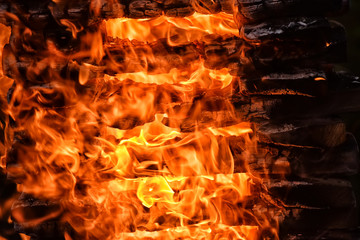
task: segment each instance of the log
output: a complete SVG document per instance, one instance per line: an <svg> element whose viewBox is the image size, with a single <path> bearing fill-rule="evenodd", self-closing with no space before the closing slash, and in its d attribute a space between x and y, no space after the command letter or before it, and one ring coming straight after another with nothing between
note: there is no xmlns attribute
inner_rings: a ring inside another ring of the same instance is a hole
<svg viewBox="0 0 360 240"><path fill-rule="evenodd" d="M352 236L357 236L351 234L357 226L357 212L356 208L338 208L336 209L321 210L311 209L305 209L298 211L294 211L293 215L289 217L286 217L282 223L280 223L280 233L281 239L289 239L285 236L291 236L295 235L297 237L291 239L312 240L317 238L315 237L321 237L320 239L332 240L333 239L343 239L341 232L348 233ZM349 235L345 234L345 240ZM330 234L334 232L334 235Z"/></svg>
<svg viewBox="0 0 360 240"><path fill-rule="evenodd" d="M270 195L283 201L289 206L299 206L303 205L309 207L324 209L333 208L356 208L356 201L352 186L349 181L337 179L317 179L313 178L308 180L290 181L281 180L277 181L272 181L267 185Z"/></svg>
<svg viewBox="0 0 360 240"><path fill-rule="evenodd" d="M259 142L259 149L263 149L257 155L260 160L249 163L252 170L260 173L265 170L269 174L282 176L283 175L305 178L318 177L331 177L352 176L359 173L359 151L357 142L353 135L349 133L347 133L345 142L338 146L322 148L287 144ZM237 147L232 147L233 152Z"/></svg>
<svg viewBox="0 0 360 240"><path fill-rule="evenodd" d="M264 213L272 209L268 214L282 215L286 218L279 221L282 227L292 231L300 229L313 230L326 229L349 228L355 225L352 221L354 218L354 197L348 182L340 180L303 179L296 181L270 181L266 183L268 189L271 194L283 192L287 195L282 194L276 195L275 202L279 200L284 203L285 212L279 209L276 210L276 205L261 197L254 198L255 202L248 202L244 207L252 213L241 212L242 221L237 223L233 222L223 223L227 225L238 226L239 224L257 226L253 218L257 217L260 223ZM16 222L16 230L22 232L32 231L36 234L59 234L59 232L66 230L66 224L53 222L47 222L28 228L30 224L26 222ZM50 205L47 202L34 199L30 196L22 194L28 196L22 198L13 207L15 212L19 208L24 208L28 211L35 211L34 208L39 205L48 209ZM160 230L166 228L166 222L162 221L158 229L153 229L153 231ZM125 191L120 189L119 194L130 194ZM191 221L187 226L191 228L195 222ZM317 224L306 224L306 221L313 222ZM296 202L291 198L297 195ZM310 193L312 196L311 200L307 199ZM175 186L177 182L168 182ZM310 215L314 217L314 220L309 219ZM131 182L133 180L129 179L127 181ZM231 204L228 200L226 204ZM91 204L86 206L91 208ZM118 190L114 189L116 194ZM261 194L261 191L255 194ZM155 204L152 208L157 207ZM340 200L337 196L341 196ZM61 224L64 227L60 228ZM133 181L140 181L135 179ZM155 212L150 213L155 214Z"/></svg>
<svg viewBox="0 0 360 240"><path fill-rule="evenodd" d="M127 80L113 85L105 86L111 91L102 93L101 99L105 99L110 95L120 93L122 88L128 86L136 87L145 93L150 92L154 94L154 103L158 103L153 113L167 113L170 121L180 127L184 131L192 131L197 124L199 127L208 125L206 123L214 120L222 122L223 125L230 125L242 121L253 120L257 118L262 119L270 118L274 121L280 121L294 124L293 118L299 120L308 118L314 119L351 111L358 111L360 107L354 104L359 97L358 90L351 90L352 94L351 96L348 90L339 88L334 90L330 89L327 94L316 98L306 95L299 96L290 94L266 95L262 94L256 95L243 95L237 92L236 85L223 89L208 90L200 88L196 91L192 91L190 94L192 102L183 102L180 97L179 86L172 86L168 84L159 85L155 84L137 83ZM46 102L34 98L34 103L45 108L57 108L61 111L60 107L69 106L74 103L68 99L65 100L60 88L47 84L35 85L29 81L23 86L33 86L27 91L30 96L34 90L40 93L49 92L49 88L53 92L51 101L49 98ZM122 129L126 129L145 123L134 115L125 115L126 123L118 119L119 124L113 126ZM86 94L94 94L92 88L75 85L76 91ZM355 78L342 79L341 75L337 76L339 80L335 80L334 76L330 78L332 81L340 81L347 88L346 82L352 82ZM199 107L206 112L203 116L197 115L191 116L191 110ZM319 138L318 143L327 144L332 144L330 140ZM173 106L169 107L166 96L171 96ZM227 112L232 104L235 108L235 112ZM326 134L325 128L323 132L318 134ZM46 94L41 98L48 98ZM152 117L146 121L152 121ZM179 118L180 112L183 117ZM347 105L341 103L352 103ZM349 95L353 98L348 99Z"/></svg>
<svg viewBox="0 0 360 240"><path fill-rule="evenodd" d="M344 62L346 59L346 35L344 29L341 25L334 24L328 32L323 32L319 35L308 36L299 36L295 38L275 38L261 41L261 44L254 48L254 50L250 55L255 64L264 65L270 64L275 65L278 60L280 65L283 62L289 61L295 64L294 61L302 59L305 62L310 65L308 61L319 63L327 63L325 62L335 63ZM271 47L269 46L277 46L277 48ZM320 35L323 34L322 37Z"/></svg>
<svg viewBox="0 0 360 240"><path fill-rule="evenodd" d="M8 10L22 18L25 24L33 29L39 30L49 23L55 21L61 24L61 20L65 19L76 25L86 27L90 24L96 23L103 19L124 17L137 18L150 18L157 17L163 14L170 17L183 17L191 15L196 11L200 13L211 14L217 13L221 11L231 14L235 12L236 19L241 25L246 23L262 21L277 16L321 16L341 14L347 10L349 4L347 0L335 0L327 1L323 0L309 1L311 0L282 1L260 0L262 1L224 0L218 0L214 1L204 0L184 0L180 1L166 0L159 1L147 0L132 0L127 2L121 1L102 1L96 6L88 0L75 1L47 1L40 3L37 1L9 1L1 0L2 5L1 9Z"/></svg>
<svg viewBox="0 0 360 240"><path fill-rule="evenodd" d="M335 147L345 142L346 136L346 127L344 122L339 119L324 119L319 118L315 119L309 119L297 121L293 120L289 122L274 123L270 122L261 122L257 131L259 135L259 140L264 142L269 141L284 144L288 144L304 146L323 147Z"/></svg>
<svg viewBox="0 0 360 240"><path fill-rule="evenodd" d="M195 0L185 0L179 1L167 0L161 1L145 0L117 1L105 0L100 2L97 6L89 0L73 1L56 1L58 2L48 1L41 2L35 1L9 1L3 0L0 2L1 16L1 22L9 25L13 19L4 13L8 12L12 13L19 17L24 24L34 30L39 31L45 28L50 29L50 26L60 25L64 27L64 20L71 23L76 26L85 28L96 25L104 19L118 18L122 17L135 18L152 18L164 15L171 17L184 17L192 15L195 11L194 8L200 13L218 13L220 10L228 13L233 13L233 5L232 0L220 0L215 2L211 1Z"/></svg>
<svg viewBox="0 0 360 240"><path fill-rule="evenodd" d="M249 41L255 41L271 39L278 38L278 37L288 39L308 36L312 36L319 40L318 37L320 37L319 31L324 33L328 33L334 23L330 22L326 18L317 16L311 17L301 16L299 17L285 17L270 19L264 22L244 25L239 28L242 33L244 34L244 38Z"/></svg>
<svg viewBox="0 0 360 240"><path fill-rule="evenodd" d="M292 64L300 62L316 63L323 62L327 63L343 61L345 49L342 41L338 41L344 34L342 28L336 28L332 36L334 41L330 38L320 41L308 40L300 43L295 40L268 40L258 45L252 45L239 38L231 36L209 36L201 42L178 46L168 46L166 38L148 44L136 41L116 40L105 46L106 55L97 67L95 62L90 60L91 56L90 52L79 55L61 56L49 56L47 51L37 52L36 56L32 53L18 52L17 44L5 47L3 58L3 68L8 77L21 78L28 81L34 80L39 81L39 68L45 70L63 72L71 71L67 65L70 59L76 62L94 64L94 69L98 68L92 75L97 77L102 73L113 75L116 73L146 71L153 74L168 72L173 68L186 69L189 61L199 61L203 58L205 66L211 69L228 68L233 69L233 74L241 75L245 72L252 72L280 65ZM53 63L51 67L45 64ZM40 61L40 65L36 67Z"/></svg>
<svg viewBox="0 0 360 240"><path fill-rule="evenodd" d="M264 21L264 20L283 16L322 16L331 15L342 14L348 9L349 5L349 1L345 0L284 0L280 1L274 0L236 0L238 6L235 13L235 17L237 21L241 24Z"/></svg>
<svg viewBox="0 0 360 240"><path fill-rule="evenodd" d="M286 233L280 233L281 235L281 239L288 240L313 240L315 235L315 239L320 238L328 240L351 240L358 239L360 236L356 231L349 229L337 230L333 229L335 230L327 230L308 232L305 233L300 231L297 233L288 233L284 230L282 230Z"/></svg>
<svg viewBox="0 0 360 240"><path fill-rule="evenodd" d="M234 158L235 172L240 173L246 172L250 169L256 174L273 176L274 178L285 175L290 176L308 177L319 176L339 176L352 175L358 173L359 167L359 152L357 144L352 135L347 134L346 141L340 145L329 147L315 147L304 145L299 145L279 143L275 141L260 142L257 150L250 148L251 157L249 158L244 155L244 146L247 146L242 136L234 137L218 138L219 148L223 149L224 146L230 145L231 154ZM28 162L32 167L30 159L35 158L39 153L35 148L34 143L25 134L17 133L16 139L7 154L6 159L8 174L14 181L21 183L25 177L28 168L22 157L26 152ZM135 151L130 151L131 155L144 164L150 160L157 161L151 157L151 153ZM140 174L154 174L154 170L160 170L157 164L151 163L148 168L144 169L134 170ZM301 136L310 139L315 135L308 128L317 128L316 123L315 126L303 126L303 128L298 127L296 130L306 132ZM291 127L277 133L277 137L285 139L293 133ZM84 133L84 137L91 143L93 136L91 131L89 136ZM334 136L327 132L320 138L330 138ZM338 133L338 138L343 138L342 134ZM227 157L220 154L218 158L223 158ZM168 166L170 170L175 166ZM196 144L196 142L192 142L188 144ZM198 128L199 132L203 129ZM326 124L325 127L331 127ZM265 135L261 131L260 134Z"/></svg>
<svg viewBox="0 0 360 240"><path fill-rule="evenodd" d="M287 94L314 96L323 96L327 94L329 87L328 77L332 72L321 67L317 68L293 68L287 69L285 67L281 69L274 69L270 72L264 71L255 71L252 73L244 73L242 77L243 81L246 86L245 88L247 93L250 94L276 95Z"/></svg>
<svg viewBox="0 0 360 240"><path fill-rule="evenodd" d="M64 233L70 227L65 224L61 222L60 218L63 211L60 206L60 205L56 200L52 200L40 199L35 198L29 194L23 192L19 197L14 203L11 210L12 218L14 221L14 230L19 233L23 233L31 236L35 238L46 239L63 239Z"/></svg>

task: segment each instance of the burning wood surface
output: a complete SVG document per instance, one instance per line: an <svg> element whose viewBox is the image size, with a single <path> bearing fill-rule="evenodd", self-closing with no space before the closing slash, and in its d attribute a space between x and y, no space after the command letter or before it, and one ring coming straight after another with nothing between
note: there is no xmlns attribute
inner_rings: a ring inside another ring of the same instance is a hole
<svg viewBox="0 0 360 240"><path fill-rule="evenodd" d="M337 92L332 82L354 87L353 78L336 73L329 64L344 60L345 33L341 26L323 17L330 13L341 12L346 5L344 1L331 0L328 5L321 1L205 1L110 1L53 1L28 3L24 1L0 1L2 41L3 67L1 101L4 114L2 126L4 132L2 166L8 178L17 183L17 193L1 207L0 217L12 212L7 224L13 225L16 232L43 239L279 239L279 224L294 221L310 221L307 212L320 212L326 219L339 209L343 210L338 226L344 228L353 227L344 220L353 218L352 211L356 205L351 185L343 180L325 180L321 178L355 174L358 168L358 152L355 139L346 132L344 123L329 115L349 110L343 100L334 108L331 104L350 92ZM299 196L320 192L325 195L314 199ZM323 226L333 229L336 224L332 222ZM305 120L306 114L313 119ZM335 201L332 195L340 196ZM304 105L294 109L299 103Z"/></svg>

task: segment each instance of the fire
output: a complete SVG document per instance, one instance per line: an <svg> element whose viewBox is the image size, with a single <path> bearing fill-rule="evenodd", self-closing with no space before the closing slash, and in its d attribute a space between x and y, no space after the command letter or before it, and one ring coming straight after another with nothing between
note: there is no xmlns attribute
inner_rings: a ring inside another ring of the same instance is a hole
<svg viewBox="0 0 360 240"><path fill-rule="evenodd" d="M156 202L163 203L172 203L173 201L174 192L167 182L164 177L160 176L159 177L147 178L142 180L139 185L137 191L137 195L138 197L141 201L144 206L149 208L153 206Z"/></svg>
<svg viewBox="0 0 360 240"><path fill-rule="evenodd" d="M212 15L196 13L188 17L178 18L163 16L153 19L128 19L126 18L112 19L105 21L107 35L121 39L136 40L146 42L152 42L163 38L168 40L168 42L171 46L184 44L186 43L193 42L209 34L215 34L222 35L227 34L238 35L239 33L237 29L232 15L224 13L212 14Z"/></svg>
<svg viewBox="0 0 360 240"><path fill-rule="evenodd" d="M145 45L165 38L168 46L179 46L194 42L211 34L239 36L238 30L230 14L220 13L211 15L197 14L182 19L162 16L154 19L113 19L104 21L100 31L85 34L80 37L82 44L80 51L67 55L48 42L48 60L54 64L52 78L45 83L28 86L20 79L15 80L8 108L3 109L17 125L12 126L7 143L7 153L2 160L7 162L6 172L18 180L18 190L40 199L48 199L57 203L59 212L52 212L37 221L42 222L55 217L70 225L76 234L64 232L65 239L250 239L259 239L262 228L268 227L268 220L251 213L247 201L259 199L259 190L263 187L260 175L252 172L246 162L256 155L256 139L252 125L245 118L234 111L234 106L226 96L239 95L243 88L240 77L232 76L228 68L210 69L205 66L203 59L194 62L181 59L188 66L184 68L172 67L168 69L165 62L159 65L156 72L150 72L148 61L158 61L151 50L144 51L145 60L138 57L132 47L124 56L131 61L129 66L104 60L109 54L109 49L118 47L118 41L140 41ZM60 59L79 67L78 81L74 82L55 73L55 64L59 64ZM70 22L62 20L75 39L82 30ZM108 64L116 70L119 66L125 71L100 74ZM29 221L23 212L17 211L13 217L24 222ZM142 61L146 62L145 66L132 67ZM39 65L33 65L32 70L40 72ZM232 148L230 144L236 144L237 152Z"/></svg>

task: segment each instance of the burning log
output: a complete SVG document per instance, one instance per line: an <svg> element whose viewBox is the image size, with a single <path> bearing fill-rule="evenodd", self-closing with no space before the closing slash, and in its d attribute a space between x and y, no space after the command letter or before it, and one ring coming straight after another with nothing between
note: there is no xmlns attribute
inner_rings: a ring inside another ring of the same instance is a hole
<svg viewBox="0 0 360 240"><path fill-rule="evenodd" d="M353 136L347 133L344 123L335 118L333 114L359 110L359 90L354 77L335 73L328 64L343 61L345 57L345 31L339 24L327 20L322 16L339 11L346 6L347 1L302 0L288 1L197 0L61 1L17 1L1 1L0 8L7 11L0 20L12 25L12 37L3 52L3 68L6 75L15 79L8 93L8 103L4 110L10 117L5 121L7 136L3 139L6 150L5 162L8 176L16 181L23 195L13 206L12 213L15 229L37 238L93 239L154 238L219 238L276 239L278 223L284 236L303 230L307 233L316 230L348 229L354 227L356 202L351 184L347 180L333 179L356 174L359 168L359 152ZM110 18L122 17L114 22L121 25L120 32L110 26ZM234 18L222 11L235 14Z"/></svg>
<svg viewBox="0 0 360 240"><path fill-rule="evenodd" d="M148 44L136 41L120 40L116 40L108 45L105 49L107 54L102 60L99 67L93 66L94 71L93 76L105 73L109 74L144 71L151 73L164 73L168 72L175 67L184 69L188 68L188 61L196 62L203 58L205 66L211 69L218 69L226 67L234 68L233 72L239 72L239 68L251 72L254 67L257 69L266 69L267 66L275 66L280 63L287 63L293 61L313 61L309 59L321 59L325 63L341 61L344 56L344 46L342 42L338 40L339 36L335 33L332 34L338 36L332 41L330 37L322 42L316 40L316 46L312 40L307 43L302 41L303 48L299 50L299 44L295 41L267 41L258 46L252 46L237 37L228 37L210 36L201 43L178 46L169 46L165 39ZM29 80L33 77L17 75L21 73L29 72L35 65L37 69L45 69L49 68L61 72L67 71L68 58L81 62L91 57L89 52L85 52L85 56L70 55L69 57L63 56L58 53L57 57L52 57L48 59L47 51L37 55L36 60L29 54L23 53L21 58L16 57L19 53L15 44L10 50L10 47L5 48L3 56L3 68L8 76L12 77L16 76ZM34 77L38 79L37 73L31 73ZM344 35L342 28L339 35ZM45 66L50 63L54 66ZM92 70L89 67L89 74Z"/></svg>
<svg viewBox="0 0 360 240"><path fill-rule="evenodd" d="M274 181L267 184L268 189L272 194L276 194L276 198L285 202L285 206L288 210L288 214L285 219L287 219L284 226L288 227L307 219L307 215L311 213L319 219L323 219L330 214L337 213L340 208L342 212L345 207L354 207L355 202L351 187L348 182L339 180L329 180L314 179L310 180L288 181ZM25 212L19 208L24 208L28 211L35 211L34 205L44 208L49 208L49 204L45 202L34 199L30 197L21 197L14 207L14 214L19 211L18 217ZM40 225L37 230L33 230L33 234L49 236L60 231L71 231L70 229L62 228L51 221L46 224ZM249 235L248 228L257 230L257 226L244 225L247 221L245 215L243 225L229 225L224 225L221 229L229 227L234 228L240 228L240 232L244 233L248 237L253 236L257 236L258 232L256 231ZM340 218L335 222L340 225L334 225L333 220L321 225L328 230L336 228L336 226L347 227L352 226L348 219L344 219ZM175 234L171 231L156 230L152 231L148 231L146 235L155 236L166 236ZM250 210L253 214L261 216L261 205L264 207L270 207L260 201L253 210ZM16 222L19 231L26 232L31 222ZM170 178L168 183L173 187L177 185L177 182L184 182L184 179L174 179L174 181ZM134 232L122 233L122 237L133 237L141 233L136 231ZM137 181L137 187L134 185L134 190L139 192L139 188L143 180L139 179L132 182L135 184ZM191 224L185 229L197 231L199 226L193 229L194 225ZM217 225L204 225L204 228L208 226L219 234L218 230L215 230ZM310 202L306 196L310 193L313 197ZM177 229L178 234L187 234L187 231L180 231ZM225 180L224 176L217 176L216 179L221 180ZM158 203L152 203L161 208L161 198ZM334 197L334 194L341 197L341 199ZM115 186L122 186L117 182ZM115 193L121 189L114 189ZM254 204L248 204L250 208ZM44 234L44 231L49 232L48 234ZM145 181L152 181L150 178ZM128 188L131 185L125 184ZM320 230L314 227L313 230ZM227 231L220 234L226 234ZM125 194L124 189L121 190ZM194 179L201 180L195 177ZM56 210L52 212L56 213ZM347 215L349 212L345 212ZM203 181L198 182L203 183Z"/></svg>
<svg viewBox="0 0 360 240"><path fill-rule="evenodd" d="M89 25L90 20L114 18L126 17L133 18L146 18L157 17L163 14L170 17L183 17L191 15L196 11L200 13L213 14L223 11L232 14L235 8L235 13L237 21L241 23L258 22L276 16L298 16L340 14L344 12L348 7L348 1L340 0L332 0L330 1L318 0L314 2L306 0L288 1L283 2L279 1L270 1L266 0L262 1L222 0L213 1L203 0L185 0L176 2L169 0L162 1L142 0L134 0L126 3L122 1L103 1L96 6L87 0L74 2L70 1L48 2L39 5L36 1L19 1L10 3L6 1L2 1L2 7L3 11L11 10L25 21L27 25L35 29L39 29L39 23L43 25L53 21L52 18L59 23L64 20L69 20L73 23L84 27Z"/></svg>

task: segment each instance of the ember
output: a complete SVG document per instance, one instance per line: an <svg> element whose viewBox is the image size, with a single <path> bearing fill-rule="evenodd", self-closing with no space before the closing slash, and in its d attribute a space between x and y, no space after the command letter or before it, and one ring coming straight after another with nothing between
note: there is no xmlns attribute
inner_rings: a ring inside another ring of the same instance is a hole
<svg viewBox="0 0 360 240"><path fill-rule="evenodd" d="M336 90L331 84L342 82L354 88L353 78L334 71L330 64L344 60L345 35L342 26L327 20L324 16L341 12L345 1L332 0L325 4L323 0L278 2L270 1L145 0L17 1L1 0L0 4L1 44L3 59L1 99L3 139L1 147L2 160L1 165L9 180L16 183L16 191L1 202L0 217L6 219L7 231L0 238L51 239L291 239L305 229L305 235L355 227L348 219L354 219L355 200L351 183L332 178L356 174L358 169L358 153L356 141L345 129L344 123L331 115L348 111L345 99L334 107L326 107L350 92ZM321 221L330 217L338 219L313 228L301 222Z"/></svg>

